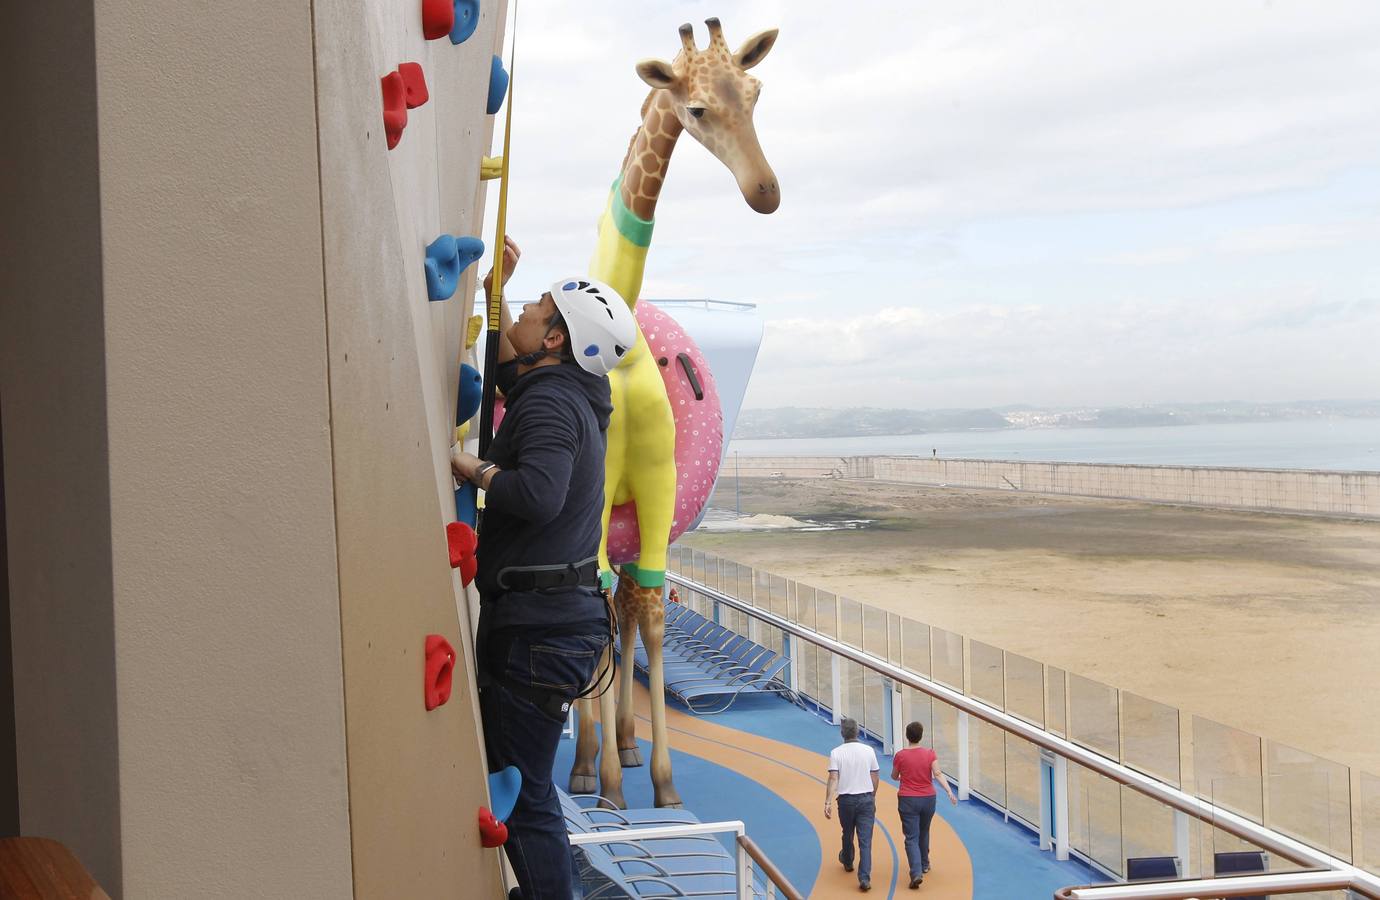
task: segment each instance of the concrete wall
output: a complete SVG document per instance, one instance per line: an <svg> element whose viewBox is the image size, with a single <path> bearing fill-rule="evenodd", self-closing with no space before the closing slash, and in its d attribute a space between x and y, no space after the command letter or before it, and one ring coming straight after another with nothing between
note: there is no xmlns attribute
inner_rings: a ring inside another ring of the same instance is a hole
<svg viewBox="0 0 1380 900"><path fill-rule="evenodd" d="M3 146L5 266L0 267L0 375L21 831L66 842L115 898L498 896L497 853L479 848L474 809L487 800L464 605L446 555L443 526L453 515L447 460L461 330L474 273L449 305L426 303L421 248L441 230L472 234L483 217L477 167L492 126L482 107L503 6L487 3L479 32L463 47L421 42L418 4L362 0L236 4L56 2L4 5L0 42L15 123ZM384 150L378 78L408 59L425 65L433 100L414 112L396 156ZM450 703L431 714L422 709L423 640L440 632L465 656Z"/></svg>
<svg viewBox="0 0 1380 900"><path fill-rule="evenodd" d="M1029 462L903 457L739 457L737 464L741 477L860 477L896 482L1099 497L1258 510L1380 518L1380 472L1366 472ZM732 475L733 459L725 473Z"/></svg>

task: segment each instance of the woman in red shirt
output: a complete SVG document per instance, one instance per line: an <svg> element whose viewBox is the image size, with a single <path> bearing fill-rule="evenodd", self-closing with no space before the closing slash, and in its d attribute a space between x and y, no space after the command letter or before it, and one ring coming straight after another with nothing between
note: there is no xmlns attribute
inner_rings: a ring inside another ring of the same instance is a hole
<svg viewBox="0 0 1380 900"><path fill-rule="evenodd" d="M922 884L924 874L930 870L929 851L929 833L936 806L936 784L941 785L952 803L956 805L957 800L941 770L935 751L920 745L924 730L922 723L910 722L904 731L909 746L893 755L892 778L899 781L898 802L910 875L909 888L916 889Z"/></svg>

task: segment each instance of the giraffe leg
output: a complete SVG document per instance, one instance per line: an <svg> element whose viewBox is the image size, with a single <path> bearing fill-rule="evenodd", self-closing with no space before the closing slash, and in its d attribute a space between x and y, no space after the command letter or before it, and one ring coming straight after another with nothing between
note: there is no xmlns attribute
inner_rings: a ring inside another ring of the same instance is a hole
<svg viewBox="0 0 1380 900"><path fill-rule="evenodd" d="M624 663L619 673L619 689L617 703L617 745L620 764L624 767L639 767L643 763L636 739L636 723L633 698L633 657L636 633L640 617L635 606L636 584L625 566L620 569L618 588L616 599L620 622L627 624L620 632L622 659Z"/></svg>
<svg viewBox="0 0 1380 900"><path fill-rule="evenodd" d="M670 744L666 721L663 663L664 609L660 601L660 589L650 589L655 595L655 603L644 605L640 625L648 654L653 746L651 768L655 806L677 808L682 806L681 798L673 783L669 750Z"/></svg>
<svg viewBox="0 0 1380 900"><path fill-rule="evenodd" d="M615 719L615 701L612 686L602 692L599 701L601 728L601 743L599 773L600 788L599 792L615 809L627 809L622 787L622 769L618 762ZM611 645L606 652L613 654Z"/></svg>
<svg viewBox="0 0 1380 900"><path fill-rule="evenodd" d="M576 753L568 784L568 792L572 794L595 794L598 787L595 764L598 753L598 737L596 733L594 721L594 703L588 698L581 698L576 704L578 725Z"/></svg>

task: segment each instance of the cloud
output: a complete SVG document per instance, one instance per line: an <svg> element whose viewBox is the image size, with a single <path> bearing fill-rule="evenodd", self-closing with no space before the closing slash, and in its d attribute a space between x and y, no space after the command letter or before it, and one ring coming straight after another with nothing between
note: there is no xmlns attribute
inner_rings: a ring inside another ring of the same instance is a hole
<svg viewBox="0 0 1380 900"><path fill-rule="evenodd" d="M1053 8L990 2L855 3L844 16L819 3L749 0L727 10L703 1L651 5L627 0L589 5L523 0L519 40L510 229L526 250L512 290L532 290L589 258L597 219L648 90L632 71L638 58L674 56L681 21L694 22L702 44L706 16L721 15L731 45L764 27L780 26L777 47L754 72L764 83L754 125L782 186L783 206L769 218L748 210L724 166L687 137L675 148L647 269L646 294L757 301L768 335L749 402L785 405L805 386L847 404L856 392L880 386L900 397L930 397L941 384L952 404L1202 398L1276 388L1295 397L1283 372L1333 397L1376 373L1353 330L1375 324L1365 299L1380 296L1380 267L1372 250L1380 233L1380 8L1368 0L1326 6L1251 2L1067 5Z"/></svg>

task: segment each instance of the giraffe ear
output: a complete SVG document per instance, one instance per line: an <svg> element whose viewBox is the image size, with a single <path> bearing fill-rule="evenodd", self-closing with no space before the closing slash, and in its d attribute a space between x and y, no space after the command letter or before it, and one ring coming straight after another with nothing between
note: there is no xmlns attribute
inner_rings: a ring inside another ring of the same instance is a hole
<svg viewBox="0 0 1380 900"><path fill-rule="evenodd" d="M758 33L748 38L734 55L734 59L740 68L745 70L750 69L762 61L771 50L778 35L778 29L770 29Z"/></svg>
<svg viewBox="0 0 1380 900"><path fill-rule="evenodd" d="M653 89L669 89L676 83L676 77L670 63L657 59L645 59L637 63L636 70L640 78Z"/></svg>

